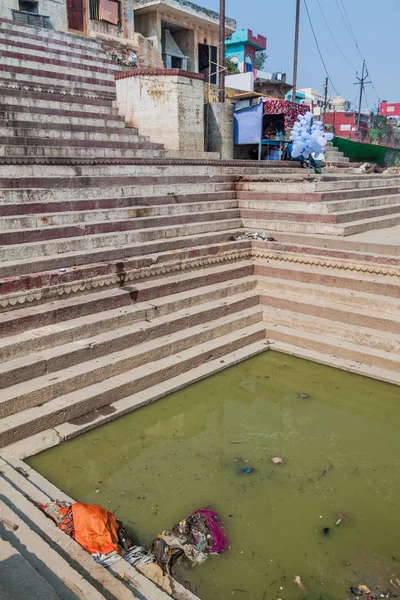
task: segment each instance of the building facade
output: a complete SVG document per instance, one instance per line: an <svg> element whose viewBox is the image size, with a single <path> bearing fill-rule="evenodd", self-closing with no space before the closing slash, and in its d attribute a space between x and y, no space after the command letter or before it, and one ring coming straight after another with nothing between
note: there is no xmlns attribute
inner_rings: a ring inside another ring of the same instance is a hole
<svg viewBox="0 0 400 600"><path fill-rule="evenodd" d="M380 104L379 109L379 113L380 115L388 118L389 119L394 119L399 120L400 118L400 103L389 103L386 101L382 101Z"/></svg>
<svg viewBox="0 0 400 600"><path fill-rule="evenodd" d="M135 0L135 30L153 44L163 61L165 68L177 68L203 74L210 83L216 83L218 76L218 67L220 63L218 55L219 25L219 14L213 11L200 6L186 0ZM236 28L236 22L232 19L226 18L226 36L231 34Z"/></svg>
<svg viewBox="0 0 400 600"><path fill-rule="evenodd" d="M360 125L358 125L358 113L354 111L332 111L326 113L325 124L330 126L334 131L336 136L361 142L369 143L369 116L362 114L361 115Z"/></svg>

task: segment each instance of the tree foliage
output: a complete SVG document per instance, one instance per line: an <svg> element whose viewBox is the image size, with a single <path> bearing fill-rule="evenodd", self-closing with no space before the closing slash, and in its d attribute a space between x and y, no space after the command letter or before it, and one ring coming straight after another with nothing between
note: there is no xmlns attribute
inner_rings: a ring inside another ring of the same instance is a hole
<svg viewBox="0 0 400 600"><path fill-rule="evenodd" d="M392 126L386 117L376 113L372 115L372 126L370 130L370 138L372 142L381 145L389 145L393 143L394 134Z"/></svg>
<svg viewBox="0 0 400 600"><path fill-rule="evenodd" d="M254 65L256 69L262 71L264 67L268 57L265 51L258 51L257 53L256 51L255 65Z"/></svg>
<svg viewBox="0 0 400 600"><path fill-rule="evenodd" d="M226 58L225 61L226 72L228 75L237 74L239 73L239 71L236 64L229 58Z"/></svg>

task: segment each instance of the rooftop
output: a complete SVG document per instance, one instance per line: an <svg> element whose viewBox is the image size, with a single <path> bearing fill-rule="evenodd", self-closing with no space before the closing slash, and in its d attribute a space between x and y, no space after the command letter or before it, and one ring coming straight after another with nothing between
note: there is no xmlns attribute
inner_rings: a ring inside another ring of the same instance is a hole
<svg viewBox="0 0 400 600"><path fill-rule="evenodd" d="M167 10L180 14L185 13L186 16L191 16L195 22L206 21L208 25L212 24L219 25L219 13L189 1L190 0L136 0L135 8L135 12L149 12L155 9L159 9L163 11ZM231 32L236 30L236 21L230 17L226 17L225 23L226 25L226 29Z"/></svg>
<svg viewBox="0 0 400 600"><path fill-rule="evenodd" d="M256 35L253 34L252 30L246 29L240 29L231 34L226 40L226 44L227 46L240 43L245 43L254 47L258 51L266 49L267 43L267 38L258 34Z"/></svg>

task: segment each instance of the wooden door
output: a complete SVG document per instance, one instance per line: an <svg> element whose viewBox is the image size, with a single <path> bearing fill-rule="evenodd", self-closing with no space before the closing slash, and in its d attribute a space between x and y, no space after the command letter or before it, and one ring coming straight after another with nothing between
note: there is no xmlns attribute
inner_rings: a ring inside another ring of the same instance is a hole
<svg viewBox="0 0 400 600"><path fill-rule="evenodd" d="M84 31L83 12L83 0L67 0L68 18L68 25L69 29L72 29L76 31Z"/></svg>

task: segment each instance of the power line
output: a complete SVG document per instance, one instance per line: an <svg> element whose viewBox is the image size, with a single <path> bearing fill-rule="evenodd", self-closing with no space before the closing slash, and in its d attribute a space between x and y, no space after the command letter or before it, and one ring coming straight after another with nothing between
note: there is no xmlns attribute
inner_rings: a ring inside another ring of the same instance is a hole
<svg viewBox="0 0 400 600"><path fill-rule="evenodd" d="M329 74L327 67L322 55L315 32L312 22L307 3L307 0L304 0L304 2L308 18L315 42L320 58L325 70L325 72L331 84L331 85L335 92L338 96L340 95L336 89Z"/></svg>
<svg viewBox="0 0 400 600"><path fill-rule="evenodd" d="M351 27L350 22L347 22L346 18L341 8L340 9L339 1L335 0L336 4L337 7L339 11L343 21L352 39L362 59L363 58L364 59L355 37L354 33ZM346 11L346 15L347 17L347 13Z"/></svg>
<svg viewBox="0 0 400 600"><path fill-rule="evenodd" d="M326 17L320 2L320 0L317 0L319 7L326 25L331 36L335 44L342 56L346 63L352 70L352 71L356 71L356 70L349 62L346 56L337 42L332 31L328 21Z"/></svg>
<svg viewBox="0 0 400 600"><path fill-rule="evenodd" d="M335 0L337 7L345 25L362 59L366 62L365 58L360 49L356 38L344 3L343 0L339 0L344 11L340 8L339 1ZM374 91L379 100L379 95L373 83L371 77L371 84Z"/></svg>

